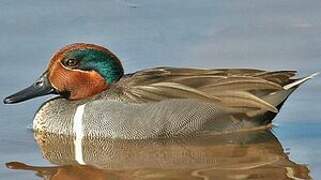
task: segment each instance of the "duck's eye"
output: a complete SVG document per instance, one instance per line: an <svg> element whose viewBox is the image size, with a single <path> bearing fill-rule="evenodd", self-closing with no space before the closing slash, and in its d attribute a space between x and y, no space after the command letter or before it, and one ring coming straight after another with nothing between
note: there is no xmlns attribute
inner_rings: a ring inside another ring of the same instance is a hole
<svg viewBox="0 0 321 180"><path fill-rule="evenodd" d="M78 65L79 64L79 60L70 58L71 59L66 59L62 62L63 64L63 65L71 67L74 67Z"/></svg>

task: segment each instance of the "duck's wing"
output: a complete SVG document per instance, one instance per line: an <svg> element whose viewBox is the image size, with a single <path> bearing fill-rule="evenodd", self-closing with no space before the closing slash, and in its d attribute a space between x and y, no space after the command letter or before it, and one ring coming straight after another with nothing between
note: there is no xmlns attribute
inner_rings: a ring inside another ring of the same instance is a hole
<svg viewBox="0 0 321 180"><path fill-rule="evenodd" d="M213 102L235 113L245 113L250 114L249 112L264 111L278 112L277 108L266 101L262 99L269 94L285 90L282 87L297 80L292 78L296 72L294 71L277 71L271 72L254 69L212 69L208 70L202 69L175 68L169 67L159 67L136 72L126 77L123 81L124 86L123 95L127 98L138 103L154 101L159 101L172 98L197 99L202 101Z"/></svg>

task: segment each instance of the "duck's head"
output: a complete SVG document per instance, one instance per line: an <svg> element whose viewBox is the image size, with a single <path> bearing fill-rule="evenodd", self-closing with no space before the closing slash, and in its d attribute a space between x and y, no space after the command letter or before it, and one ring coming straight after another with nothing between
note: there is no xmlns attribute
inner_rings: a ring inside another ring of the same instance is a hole
<svg viewBox="0 0 321 180"><path fill-rule="evenodd" d="M9 104L21 102L32 98L49 94L58 94L70 100L78 100L87 98L106 90L113 83L117 82L123 75L123 68L118 58L106 48L92 44L77 43L75 44L67 45L54 54L50 61L48 68L41 76L38 80L29 87L4 99L4 103Z"/></svg>

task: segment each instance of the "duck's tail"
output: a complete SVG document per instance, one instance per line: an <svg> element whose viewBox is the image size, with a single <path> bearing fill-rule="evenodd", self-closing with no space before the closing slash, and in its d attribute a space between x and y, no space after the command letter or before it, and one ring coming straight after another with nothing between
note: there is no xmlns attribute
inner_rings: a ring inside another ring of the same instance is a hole
<svg viewBox="0 0 321 180"><path fill-rule="evenodd" d="M307 81L320 74L321 73L317 72L309 76L302 78L296 80L288 84L283 87L284 90L274 92L263 97L261 97L262 99L275 107L279 107L277 108L280 109L282 105L281 105L289 96L293 92L302 84Z"/></svg>
<svg viewBox="0 0 321 180"><path fill-rule="evenodd" d="M296 88L308 80L311 79L320 74L320 72L317 72L311 75L297 80L291 83L284 86L285 91L286 90L289 90L294 88L294 89Z"/></svg>
<svg viewBox="0 0 321 180"><path fill-rule="evenodd" d="M302 78L296 80L284 86L284 90L279 91L271 93L260 98L270 104L278 109L278 111L281 109L284 103L287 99L300 85L316 76L320 74L321 73L317 72L309 76ZM269 112L267 112L262 115L254 117L255 121L262 125L270 124L271 122L277 114L278 113Z"/></svg>

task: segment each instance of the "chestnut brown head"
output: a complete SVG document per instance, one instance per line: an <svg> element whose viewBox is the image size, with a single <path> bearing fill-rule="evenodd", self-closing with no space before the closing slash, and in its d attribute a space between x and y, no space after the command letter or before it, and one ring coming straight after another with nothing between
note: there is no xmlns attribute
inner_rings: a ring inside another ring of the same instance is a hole
<svg viewBox="0 0 321 180"><path fill-rule="evenodd" d="M117 82L124 74L123 68L118 58L114 54L104 47L92 44L77 43L75 44L68 45L58 51L51 59L48 68L36 82L29 87L9 97L5 98L4 103L8 104L21 102L35 97L53 93L62 95L63 96L70 100L76 100L88 98L105 90L113 83Z"/></svg>

